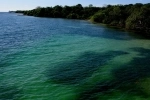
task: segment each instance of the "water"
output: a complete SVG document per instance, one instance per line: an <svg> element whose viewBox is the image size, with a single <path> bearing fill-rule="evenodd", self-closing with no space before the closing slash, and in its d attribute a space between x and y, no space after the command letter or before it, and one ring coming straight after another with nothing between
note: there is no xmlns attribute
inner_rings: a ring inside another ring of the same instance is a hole
<svg viewBox="0 0 150 100"><path fill-rule="evenodd" d="M149 88L150 80L150 40L131 34L133 33L123 32L118 30L110 29L100 25L96 25L86 21L80 20L55 19L51 18L40 18L28 16L21 16L16 14L8 13L0 13L0 100L111 100L146 100L150 99L150 86Z"/></svg>

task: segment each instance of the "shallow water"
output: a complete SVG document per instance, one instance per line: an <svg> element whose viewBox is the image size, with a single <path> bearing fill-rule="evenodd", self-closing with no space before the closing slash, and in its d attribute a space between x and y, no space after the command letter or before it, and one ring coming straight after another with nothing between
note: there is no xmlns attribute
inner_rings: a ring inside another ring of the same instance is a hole
<svg viewBox="0 0 150 100"><path fill-rule="evenodd" d="M145 39L142 37L137 36L130 33L104 27L104 26L92 24L89 22L81 20L53 19L54 18L41 18L26 16L20 16L16 14L8 13L0 13L0 83L0 100L111 100L146 100L150 99L150 89L148 89L150 82L150 40Z"/></svg>

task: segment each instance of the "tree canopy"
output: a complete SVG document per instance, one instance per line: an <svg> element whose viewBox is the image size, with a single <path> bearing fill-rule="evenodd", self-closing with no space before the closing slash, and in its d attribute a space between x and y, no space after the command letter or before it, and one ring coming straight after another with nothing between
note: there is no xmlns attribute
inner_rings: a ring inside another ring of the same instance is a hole
<svg viewBox="0 0 150 100"><path fill-rule="evenodd" d="M113 26L124 28L130 30L134 30L138 32L141 32L146 35L150 35L150 3L146 4L136 3L138 4L120 5L112 5L114 6L109 5L105 7L106 8L100 10L96 13L95 13L91 19L96 22L101 23L107 24Z"/></svg>
<svg viewBox="0 0 150 100"><path fill-rule="evenodd" d="M62 18L77 19L88 19L98 11L102 8L98 7L95 7L92 5L87 6L89 7L84 7L80 4L76 4L78 5L71 6L67 6L67 5L63 7L64 6L57 5L53 7L45 7L47 8L39 7L34 8L36 9L25 11L16 11L16 13L23 13L25 15L40 17L47 17L58 18Z"/></svg>

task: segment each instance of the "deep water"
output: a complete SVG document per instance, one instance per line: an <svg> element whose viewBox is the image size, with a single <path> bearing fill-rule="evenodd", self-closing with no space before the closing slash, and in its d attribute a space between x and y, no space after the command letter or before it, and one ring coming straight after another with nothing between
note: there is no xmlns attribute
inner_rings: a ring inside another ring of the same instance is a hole
<svg viewBox="0 0 150 100"><path fill-rule="evenodd" d="M82 20L55 19L51 18L39 18L35 17L27 16L11 13L0 13L0 100L150 100L150 40L132 33L124 32L119 30L108 28L104 26L93 24L89 22Z"/></svg>

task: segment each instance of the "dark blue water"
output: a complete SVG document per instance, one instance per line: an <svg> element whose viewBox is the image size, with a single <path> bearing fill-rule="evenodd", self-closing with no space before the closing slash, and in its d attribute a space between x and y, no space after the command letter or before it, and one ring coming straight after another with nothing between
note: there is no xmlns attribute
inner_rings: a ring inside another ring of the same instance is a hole
<svg viewBox="0 0 150 100"><path fill-rule="evenodd" d="M0 100L111 100L109 99L118 100L150 100L150 86L149 88L150 81L150 40L145 39L141 37L134 36L130 33L108 28L104 26L100 25L93 24L89 22L82 20L52 19L54 18L40 18L11 13L0 13Z"/></svg>

